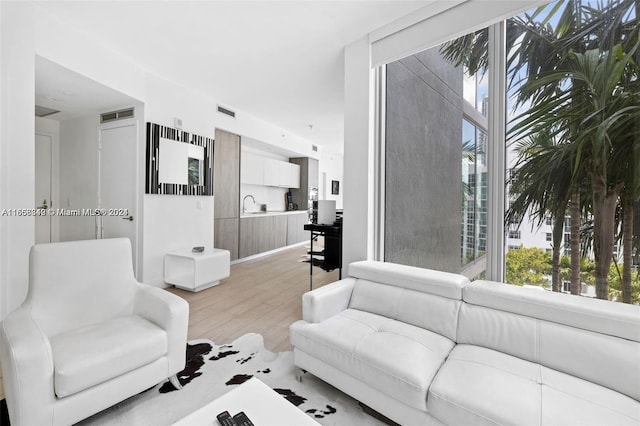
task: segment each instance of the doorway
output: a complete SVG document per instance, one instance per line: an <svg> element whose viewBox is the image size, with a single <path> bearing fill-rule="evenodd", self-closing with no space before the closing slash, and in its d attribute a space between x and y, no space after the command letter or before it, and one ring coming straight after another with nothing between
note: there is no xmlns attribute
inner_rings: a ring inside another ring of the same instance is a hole
<svg viewBox="0 0 640 426"><path fill-rule="evenodd" d="M49 134L36 133L35 138L35 194L34 205L36 209L35 224L35 244L52 242L52 216L47 209L53 208L52 197L52 169L53 136Z"/></svg>
<svg viewBox="0 0 640 426"><path fill-rule="evenodd" d="M46 183L40 183L40 177L36 176L35 207L44 207L44 199L48 208L54 208L55 215L36 225L37 242L46 241L46 226L50 223L49 242L121 237L129 238L131 242L135 274L141 273L141 243L142 227L138 220L143 208L140 183L145 175L138 163L145 151L139 146L144 130L138 121L144 117L144 104L138 100L42 57L36 56L35 61L35 104L51 111L43 118L36 113L36 124L40 123L45 128L36 128L36 133L53 134L53 146L50 151L53 158L53 169L48 173L36 158L36 175L51 175L53 192L49 198L38 187L46 187ZM36 136L36 152L40 150L39 143L45 141ZM45 144L37 155L46 157ZM105 215L96 215L97 209L104 209ZM124 117L121 113L130 110L132 114ZM117 112L113 118L111 111Z"/></svg>
<svg viewBox="0 0 640 426"><path fill-rule="evenodd" d="M96 217L99 222L97 238L129 238L132 246L133 263L137 266L136 257L136 225L138 218L136 206L137 192L137 164L138 126L136 120L124 120L116 123L104 124L100 126L98 150L99 154L98 203L101 215Z"/></svg>

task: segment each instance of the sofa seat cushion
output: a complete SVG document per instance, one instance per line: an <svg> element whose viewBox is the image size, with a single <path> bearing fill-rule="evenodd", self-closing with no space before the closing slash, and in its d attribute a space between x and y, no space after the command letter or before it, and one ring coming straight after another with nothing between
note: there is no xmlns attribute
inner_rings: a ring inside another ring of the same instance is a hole
<svg viewBox="0 0 640 426"><path fill-rule="evenodd" d="M291 342L296 348L313 356L378 390L411 406L421 410L426 410L426 399L429 386L434 376L444 361L454 344L451 340L433 332L375 314L354 309L348 309L320 323L309 323L300 321L291 325Z"/></svg>
<svg viewBox="0 0 640 426"><path fill-rule="evenodd" d="M117 317L105 322L87 326L57 335L51 339L51 345L54 368L54 389L56 396L60 398L71 395L151 363L167 353L167 336L165 331L140 316L131 316Z"/></svg>
<svg viewBox="0 0 640 426"><path fill-rule="evenodd" d="M479 346L459 344L453 349L446 362L435 377L428 396L428 408L432 415L446 424L494 425L499 424L548 425L618 425L637 424L640 420L640 402L607 388L519 358Z"/></svg>

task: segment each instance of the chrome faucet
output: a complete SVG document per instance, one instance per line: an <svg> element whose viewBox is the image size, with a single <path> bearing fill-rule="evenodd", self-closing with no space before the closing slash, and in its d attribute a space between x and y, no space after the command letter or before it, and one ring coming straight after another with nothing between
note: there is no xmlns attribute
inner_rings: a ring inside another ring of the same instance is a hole
<svg viewBox="0 0 640 426"><path fill-rule="evenodd" d="M254 205L256 203L255 198L251 195L247 195L243 198L242 205L242 213L244 214L246 210L245 205L245 200L250 197L253 201Z"/></svg>

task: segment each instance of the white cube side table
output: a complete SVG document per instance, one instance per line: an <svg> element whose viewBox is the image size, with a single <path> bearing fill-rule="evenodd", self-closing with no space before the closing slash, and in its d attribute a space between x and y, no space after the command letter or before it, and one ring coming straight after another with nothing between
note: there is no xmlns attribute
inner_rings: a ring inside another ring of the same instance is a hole
<svg viewBox="0 0 640 426"><path fill-rule="evenodd" d="M173 252L166 254L164 260L164 278L166 283L175 285L177 287L196 292L219 284L220 280L230 275L230 252L227 250L215 249L206 249L201 253L194 253L188 250Z"/></svg>

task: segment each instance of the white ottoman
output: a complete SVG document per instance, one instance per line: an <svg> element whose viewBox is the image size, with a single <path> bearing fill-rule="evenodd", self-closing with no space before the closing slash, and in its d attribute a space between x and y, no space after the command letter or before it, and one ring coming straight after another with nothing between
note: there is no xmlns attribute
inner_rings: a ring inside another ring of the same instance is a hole
<svg viewBox="0 0 640 426"><path fill-rule="evenodd" d="M201 253L194 253L190 250L180 251L169 253L165 255L164 264L164 278L166 283L171 284L177 287L196 292L219 284L220 280L230 276L230 252L227 250L215 249L206 249Z"/></svg>

